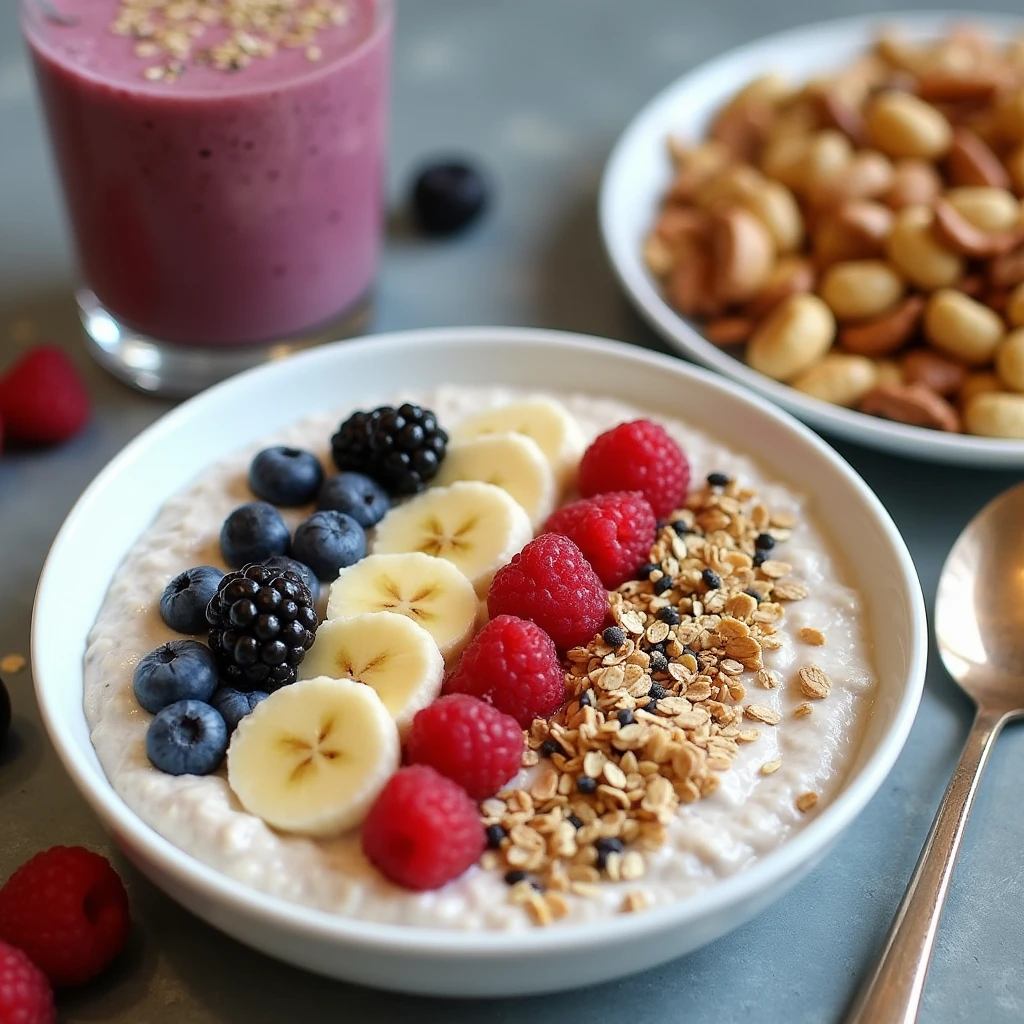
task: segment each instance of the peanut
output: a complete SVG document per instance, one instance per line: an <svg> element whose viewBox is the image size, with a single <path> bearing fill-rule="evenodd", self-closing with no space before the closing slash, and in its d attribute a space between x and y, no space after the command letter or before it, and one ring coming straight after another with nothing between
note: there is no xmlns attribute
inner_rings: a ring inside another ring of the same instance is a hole
<svg viewBox="0 0 1024 1024"><path fill-rule="evenodd" d="M751 161L765 139L773 117L773 112L770 104L757 98L740 102L734 102L723 108L716 116L711 126L710 137L724 144L736 160Z"/></svg>
<svg viewBox="0 0 1024 1024"><path fill-rule="evenodd" d="M879 260L865 260L838 263L833 265L824 273L819 292L838 319L862 319L880 316L896 305L903 296L904 286L902 280L889 264Z"/></svg>
<svg viewBox="0 0 1024 1024"><path fill-rule="evenodd" d="M1016 228L1021 221L1021 205L1014 195L1006 189L993 187L958 187L946 191L945 200L974 226L985 232L1001 232Z"/></svg>
<svg viewBox="0 0 1024 1024"><path fill-rule="evenodd" d="M925 308L923 323L925 336L931 344L959 360L972 366L980 366L990 361L1004 333L1003 323L999 316L986 306L953 289L940 289L930 296Z"/></svg>
<svg viewBox="0 0 1024 1024"><path fill-rule="evenodd" d="M874 144L885 153L894 158L916 158L929 160L940 159L948 150L952 140L952 129L947 119L931 105L908 93L891 91L881 93L868 104L866 118L868 133Z"/></svg>
<svg viewBox="0 0 1024 1024"><path fill-rule="evenodd" d="M714 271L714 289L716 297L726 304L743 302L753 297L766 282L774 263L774 246L767 228L755 215L742 208L733 208L715 219L712 237L712 256Z"/></svg>
<svg viewBox="0 0 1024 1024"><path fill-rule="evenodd" d="M792 252L802 247L804 240L804 223L799 207L793 194L787 187L778 182L764 181L760 187L740 201L743 206L760 219L767 228L775 244L776 251L781 254Z"/></svg>
<svg viewBox="0 0 1024 1024"><path fill-rule="evenodd" d="M964 412L964 426L969 433L985 436L1015 439L1024 439L1024 395L1006 392L983 392L972 397L966 404Z"/></svg>
<svg viewBox="0 0 1024 1024"><path fill-rule="evenodd" d="M876 386L893 385L901 385L905 383L902 372L898 363L890 359L874 359L877 375Z"/></svg>
<svg viewBox="0 0 1024 1024"><path fill-rule="evenodd" d="M792 387L822 400L846 407L856 406L866 393L876 386L879 372L874 360L861 356L834 352L830 352L819 362L792 380Z"/></svg>
<svg viewBox="0 0 1024 1024"><path fill-rule="evenodd" d="M1017 392L1024 392L1024 328L1019 328L1008 334L997 350L995 357L995 364L997 375L1006 387Z"/></svg>
<svg viewBox="0 0 1024 1024"><path fill-rule="evenodd" d="M862 199L872 199L886 193L892 186L895 179L893 165L887 157L875 150L865 150L857 153L847 165L832 177L817 181L814 186L807 189L807 199L811 205L820 208L833 206L840 202Z"/></svg>
<svg viewBox="0 0 1024 1024"><path fill-rule="evenodd" d="M814 134L811 138L801 161L796 171L797 179L795 190L800 191L812 190L821 183L828 182L844 171L853 159L853 151L850 142L845 135L833 129L825 129Z"/></svg>
<svg viewBox="0 0 1024 1024"><path fill-rule="evenodd" d="M854 353L876 357L890 355L896 352L912 338L917 331L926 302L922 297L914 295L907 298L893 310L874 319L863 323L844 326L838 335L841 348Z"/></svg>
<svg viewBox="0 0 1024 1024"><path fill-rule="evenodd" d="M978 372L969 374L957 392L957 398L962 406L969 402L975 395L990 392L997 392L1005 390L1000 379L996 374L988 372Z"/></svg>
<svg viewBox="0 0 1024 1024"><path fill-rule="evenodd" d="M864 119L856 105L848 101L837 88L829 88L823 85L816 93L815 97L821 117L829 127L837 129L847 136L855 147L861 147L865 144L867 135Z"/></svg>
<svg viewBox="0 0 1024 1024"><path fill-rule="evenodd" d="M885 203L894 209L900 209L910 206L929 206L940 194L942 187L942 180L933 166L923 161L915 160L905 160L894 163L892 184L883 197Z"/></svg>
<svg viewBox="0 0 1024 1024"><path fill-rule="evenodd" d="M711 212L720 212L739 203L764 186L765 179L755 168L744 164L737 164L727 167L700 185L694 193L692 201L699 210Z"/></svg>
<svg viewBox="0 0 1024 1024"><path fill-rule="evenodd" d="M884 385L869 391L862 399L860 406L861 411L908 424L951 432L959 431L960 425L959 417L954 407L931 389L920 383L898 385Z"/></svg>
<svg viewBox="0 0 1024 1024"><path fill-rule="evenodd" d="M723 144L714 140L709 140L692 147L683 147L678 141L670 137L669 142L669 151L676 168L676 174L667 199L682 202L690 201L699 188L729 165L732 159L731 153Z"/></svg>
<svg viewBox="0 0 1024 1024"><path fill-rule="evenodd" d="M951 286L963 276L965 265L962 257L939 244L933 232L934 215L932 210L922 206L912 206L902 209L896 216L888 242L887 251L890 260L900 272L914 284L923 289L930 290Z"/></svg>
<svg viewBox="0 0 1024 1024"><path fill-rule="evenodd" d="M776 264L763 287L746 306L747 314L756 319L764 316L782 301L792 295L812 291L815 284L814 269L807 260L797 257L783 257Z"/></svg>
<svg viewBox="0 0 1024 1024"><path fill-rule="evenodd" d="M1013 327L1024 326L1024 282L1014 288L1008 297L1005 309L1005 314L1006 318Z"/></svg>
<svg viewBox="0 0 1024 1024"><path fill-rule="evenodd" d="M780 182L791 189L798 189L803 186L805 161L811 145L811 138L810 134L786 134L769 141L765 147L761 157L761 169L765 175Z"/></svg>
<svg viewBox="0 0 1024 1024"><path fill-rule="evenodd" d="M918 348L907 352L902 358L900 365L903 380L909 383L922 383L940 395L949 396L960 388L970 374L966 366L948 357L925 348Z"/></svg>
<svg viewBox="0 0 1024 1024"><path fill-rule="evenodd" d="M760 324L748 344L747 359L752 368L778 380L790 380L818 362L832 345L836 329L835 320L829 307L819 298L811 294L796 294L782 301Z"/></svg>

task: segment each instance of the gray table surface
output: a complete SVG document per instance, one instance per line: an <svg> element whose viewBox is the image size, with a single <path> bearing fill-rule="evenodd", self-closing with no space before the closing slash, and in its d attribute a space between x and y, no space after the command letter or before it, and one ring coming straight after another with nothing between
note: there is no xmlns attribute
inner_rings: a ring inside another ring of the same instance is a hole
<svg viewBox="0 0 1024 1024"><path fill-rule="evenodd" d="M449 324L526 324L589 332L662 348L617 290L599 243L594 201L602 164L619 131L650 95L691 66L735 44L803 21L877 9L862 0L727 0L685 5L669 0L519 0L515 3L421 0L402 4L398 23L391 187L396 200L413 162L449 148L475 153L497 174L499 207L473 235L450 243L427 245L396 232L389 244L377 292L374 331ZM569 994L512 1000L463 1002L402 997L320 979L261 956L199 922L165 897L121 859L66 777L43 735L28 670L8 678L15 707L14 740L0 762L0 880L35 851L59 843L83 843L111 854L129 884L135 925L128 953L105 978L60 1000L61 1020L162 1024L307 1020L566 1022L630 1020L640 1024L670 1020L804 1024L836 1021L883 937L968 728L970 708L945 676L933 655L924 700L906 749L880 793L821 866L792 892L743 928L681 960L620 982ZM0 549L3 553L0 653L28 651L31 601L41 564L58 526L83 487L118 449L169 406L122 388L89 363L79 340L69 291L73 268L53 174L11 3L0 6L0 354L5 364L34 337L57 339L84 369L96 404L96 419L82 436L60 450L0 458ZM1021 775L1024 771L1024 731L1011 728L999 743L968 831L926 990L924 1021L1024 1021ZM973 513L1021 474L946 469L838 446L880 496L905 534L930 604L944 554Z"/></svg>

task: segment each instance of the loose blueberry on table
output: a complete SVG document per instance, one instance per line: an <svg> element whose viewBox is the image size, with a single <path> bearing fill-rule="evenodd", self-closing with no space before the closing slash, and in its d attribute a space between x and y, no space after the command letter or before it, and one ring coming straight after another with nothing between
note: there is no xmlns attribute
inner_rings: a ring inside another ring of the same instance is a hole
<svg viewBox="0 0 1024 1024"><path fill-rule="evenodd" d="M426 234L440 236L453 234L462 230L479 217L488 205L491 189L487 179L481 170L464 161L451 160L425 166L415 176L412 192L412 212L420 230Z"/></svg>

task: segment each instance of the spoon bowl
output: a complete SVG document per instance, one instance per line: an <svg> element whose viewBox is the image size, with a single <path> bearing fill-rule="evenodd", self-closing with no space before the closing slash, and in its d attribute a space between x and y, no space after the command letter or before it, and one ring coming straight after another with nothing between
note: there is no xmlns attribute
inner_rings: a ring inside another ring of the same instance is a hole
<svg viewBox="0 0 1024 1024"><path fill-rule="evenodd" d="M940 655L947 672L979 705L1017 715L1024 709L1024 483L995 498L969 523L947 557L938 586L935 616L935 632Z"/></svg>

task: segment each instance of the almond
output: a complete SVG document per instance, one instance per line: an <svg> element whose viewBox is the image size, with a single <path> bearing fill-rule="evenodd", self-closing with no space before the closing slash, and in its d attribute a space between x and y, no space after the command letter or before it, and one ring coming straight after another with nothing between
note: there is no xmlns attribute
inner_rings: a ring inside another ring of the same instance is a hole
<svg viewBox="0 0 1024 1024"><path fill-rule="evenodd" d="M1006 189L1010 188L1010 177L1007 171L991 148L975 132L963 127L954 130L949 152L947 158L947 168L950 179L956 185L969 185L996 187Z"/></svg>
<svg viewBox="0 0 1024 1024"><path fill-rule="evenodd" d="M921 296L915 295L907 298L890 312L864 323L844 326L839 333L839 345L845 350L856 354L877 357L889 355L897 351L915 335L919 328L926 301Z"/></svg>
<svg viewBox="0 0 1024 1024"><path fill-rule="evenodd" d="M960 420L955 408L939 395L921 383L901 385L884 385L876 388L866 394L860 404L861 412L913 425L952 432L960 430Z"/></svg>

